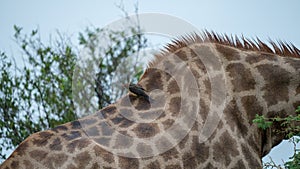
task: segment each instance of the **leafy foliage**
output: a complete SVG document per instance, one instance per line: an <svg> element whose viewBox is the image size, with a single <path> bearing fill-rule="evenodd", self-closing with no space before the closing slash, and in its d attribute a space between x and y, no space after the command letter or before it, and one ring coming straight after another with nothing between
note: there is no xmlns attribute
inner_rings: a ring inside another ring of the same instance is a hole
<svg viewBox="0 0 300 169"><path fill-rule="evenodd" d="M23 34L20 27L14 26L15 31L14 38L16 42L21 49L23 60L14 60L14 57L9 57L3 52L0 53L0 119L4 119L0 123L0 145L1 155L0 159L6 159L5 151L14 148L22 141L31 134L35 132L51 128L64 123L75 120L79 116L94 112L86 111L82 114L76 114L76 104L72 90L72 86L74 71L76 64L80 58L76 47L64 36L58 33L58 37L55 41L51 41L47 44L43 43L38 34L38 30L34 30L29 34ZM128 36L126 32L119 32L105 31L97 28L92 30L88 29L79 35L79 40L81 47L88 49L92 57L100 54L100 60L92 60L93 68L97 70L96 76L92 78L93 82L88 79L83 78L78 81L82 88L87 88L87 84L96 84L92 86L93 95L97 97L98 101L97 108L101 108L114 101L123 94L128 91L124 88L111 88L113 83L124 83L129 82L132 78L133 72L138 72L134 78L138 78L144 68L134 60L128 57L138 52L142 48L146 47L146 39L137 32L137 29L132 28L131 33L136 36ZM107 33L109 45L105 48L101 46L99 33ZM87 102L91 101L82 97L81 99Z"/></svg>
<svg viewBox="0 0 300 169"><path fill-rule="evenodd" d="M272 122L271 121L267 121L265 117L263 115L261 116L257 114L256 115L256 116L254 120L253 119L253 123L256 123L258 127L264 130L268 128L272 125Z"/></svg>
<svg viewBox="0 0 300 169"><path fill-rule="evenodd" d="M300 113L300 106L298 106L295 112L298 113Z"/></svg>
<svg viewBox="0 0 300 169"><path fill-rule="evenodd" d="M22 34L21 28L14 26L15 32L14 37L17 43L20 47L22 51L25 63L11 59L2 51L0 65L1 69L0 84L0 118L4 120L0 122L1 152L12 148L16 146L30 134L45 129L52 128L59 124L74 120L76 117L72 103L71 85L73 68L76 59L76 55L66 41L57 41L57 45L47 45L41 42L36 30L33 30L29 36ZM5 158L5 156L2 152L0 157Z"/></svg>
<svg viewBox="0 0 300 169"><path fill-rule="evenodd" d="M252 121L257 124L258 128L265 130L272 127L273 122L279 122L281 126L286 130L282 131L275 131L278 132L284 132L282 133L286 134L286 137L290 139L294 146L294 152L292 157L289 157L290 161L285 162L284 167L290 169L300 169L300 149L297 148L296 145L300 140L299 138L300 134L300 126L295 125L294 126L295 122L300 122L300 114L299 114L295 116L290 116L282 118L281 117L267 118L266 118L262 115L256 115L255 119ZM275 164L275 162L271 159L269 160L271 161L264 164L264 168L283 168L279 165ZM295 111L296 113L300 113L300 107L299 105ZM294 137L294 136L298 136L299 137Z"/></svg>

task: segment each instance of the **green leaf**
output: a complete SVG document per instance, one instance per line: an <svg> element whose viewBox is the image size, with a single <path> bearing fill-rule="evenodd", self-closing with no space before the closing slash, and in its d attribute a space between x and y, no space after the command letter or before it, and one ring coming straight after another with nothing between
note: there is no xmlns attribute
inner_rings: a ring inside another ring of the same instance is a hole
<svg viewBox="0 0 300 169"><path fill-rule="evenodd" d="M257 114L256 113L255 120L254 118L253 123L256 123L259 129L260 128L264 130L265 130L270 127L272 126L270 125L274 124L270 121L267 121L265 117L263 115L261 116Z"/></svg>
<svg viewBox="0 0 300 169"><path fill-rule="evenodd" d="M300 113L300 106L298 106L295 112Z"/></svg>

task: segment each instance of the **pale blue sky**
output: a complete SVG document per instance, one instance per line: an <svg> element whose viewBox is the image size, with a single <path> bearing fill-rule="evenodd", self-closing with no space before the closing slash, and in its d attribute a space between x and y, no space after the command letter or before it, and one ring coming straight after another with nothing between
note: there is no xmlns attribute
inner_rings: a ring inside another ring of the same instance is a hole
<svg viewBox="0 0 300 169"><path fill-rule="evenodd" d="M259 37L263 39L271 38L275 40L279 39L293 42L296 46L300 46L300 32L298 32L300 27L300 1L296 0L289 0L285 1L279 0L253 0L249 1L233 0L214 0L204 1L188 0L180 1L168 0L160 1L156 0L148 1L144 0L139 2L139 12L153 12L169 14L180 18L194 25L200 30L206 29L215 31L221 33L235 34L239 35L243 34L247 37ZM0 36L0 49L8 50L12 42L10 40L13 34L13 25L16 24L23 27L25 31L29 31L39 26L42 35L47 36L51 32L53 33L57 29L64 32L73 33L75 38L78 31L82 31L87 25L93 25L102 27L123 16L122 12L114 5L120 1L114 0L104 1L90 0L86 1L72 0L33 1L35 0L17 1L10 1L6 0L0 2L0 29L1 27ZM133 13L133 5L135 1L127 0L125 3L125 7L129 12Z"/></svg>
<svg viewBox="0 0 300 169"><path fill-rule="evenodd" d="M249 1L235 0L209 0L205 1L187 0L182 1L170 0L144 0L139 2L139 12L143 13L145 12L169 14L182 19L194 25L200 30L206 29L222 33L242 35L246 37L259 37L264 40L270 38L274 40L281 40L291 42L296 46L300 47L300 0L253 0ZM41 33L42 38L47 39L50 33L55 33L56 29L72 36L75 41L79 31L83 31L86 26L93 25L97 27L102 27L113 21L121 18L124 14L115 6L120 2L115 0L105 0L107 1L91 0L82 1L76 0L56 0L48 1L20 0L16 1L8 0L4 0L0 2L0 50L16 55L18 53L15 44L12 40L13 32L13 25L17 25L23 27L26 33L38 27ZM287 156L288 146L286 145L272 154L274 160L278 161L285 156ZM124 1L126 10L130 13L134 12L134 5L135 1L130 0Z"/></svg>

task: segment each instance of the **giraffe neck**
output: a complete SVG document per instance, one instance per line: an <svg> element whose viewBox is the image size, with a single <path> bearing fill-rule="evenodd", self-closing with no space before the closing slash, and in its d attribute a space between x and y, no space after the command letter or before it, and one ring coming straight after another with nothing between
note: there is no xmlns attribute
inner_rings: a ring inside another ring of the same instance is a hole
<svg viewBox="0 0 300 169"><path fill-rule="evenodd" d="M255 88L260 90L256 94L256 98L258 99L259 103L255 106L257 110L263 110L256 114L263 114L267 118L281 117L282 118L290 116L295 116L297 115L295 111L300 104L300 58L295 58L274 56L267 54L260 54L262 55L259 62L250 59L246 61L249 63L256 69L252 69L257 73L253 73L255 77L256 84ZM265 141L263 147L263 155L266 155L271 149L273 147L279 144L283 139L287 137L288 131L289 126L282 126L280 122L273 122L273 125L263 133L263 138ZM245 104L251 105L246 100ZM250 107L247 111L252 110Z"/></svg>
<svg viewBox="0 0 300 169"><path fill-rule="evenodd" d="M267 118L294 116L296 115L295 111L296 107L300 105L300 59L292 57L284 57L271 53L255 51L244 51L228 46L220 44L204 44L193 44L184 48L174 51L174 55L186 63L197 78L197 82L207 82L207 71L202 71L205 66L205 61L198 60L200 55L211 58L216 57L220 61L224 71L226 72L225 78L226 83L225 90L227 91L226 104L222 116L225 120L220 120L219 124L224 129L216 128L210 132L210 140L219 140L223 137L231 137L232 141L239 145L238 152L244 156L248 154L252 154L253 159L259 160L286 137L285 128L279 124L274 123L273 126L265 131L259 130L253 122L256 114L263 115ZM199 111L200 116L198 116L197 122L203 122L209 119L207 117L210 111L209 108L204 110L213 99L203 93L209 91L210 95L212 89L208 86L213 84L198 83L197 86L204 86L198 90L200 98L199 104L204 111ZM148 77L147 71L140 83L147 87L151 91L151 87L156 88L155 83L160 84L163 82L156 82L157 77L166 76L162 74ZM229 135L220 135L218 137L214 136L214 132L219 130ZM166 81L166 88L171 89L174 84L170 81ZM201 137L202 131L198 129L198 133ZM168 64L163 59L159 61ZM205 124L200 124L200 126L205 128ZM156 62L154 67L159 67ZM164 70L169 68L164 66ZM215 66L217 64L211 61ZM242 138L236 138L237 135ZM235 147L230 150L235 150ZM152 75L155 73L148 73ZM181 85L188 86L183 84L178 84ZM254 152L257 154L249 153Z"/></svg>
<svg viewBox="0 0 300 169"><path fill-rule="evenodd" d="M290 115L294 116L296 115L295 111L296 107L300 105L300 58L283 57L273 54L262 52L255 52L251 51L247 52L243 52L227 46L217 45L216 48L220 54L226 58L226 70L228 73L228 79L230 79L228 86L231 88L227 89L232 92L233 99L238 108L238 111L244 113L249 126L246 128L251 128L253 118L254 120L256 114L263 115L267 118L280 117L286 117ZM259 131L259 136L255 137L261 137L261 156L266 155L271 149L273 147L280 143L285 137L287 133L283 132L285 128L279 124L275 123L271 127L265 131Z"/></svg>

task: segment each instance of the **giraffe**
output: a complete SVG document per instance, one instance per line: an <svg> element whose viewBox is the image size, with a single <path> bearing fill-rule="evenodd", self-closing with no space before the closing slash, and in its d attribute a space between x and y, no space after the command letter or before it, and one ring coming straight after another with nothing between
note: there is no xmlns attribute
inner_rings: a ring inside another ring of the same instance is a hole
<svg viewBox="0 0 300 169"><path fill-rule="evenodd" d="M285 133L276 133L276 131L284 131L283 127L276 123L266 130L259 129L252 121L257 113L268 118L280 116L296 115L295 109L300 103L300 52L295 46L282 43L276 44L271 42L272 48L259 40L255 42L244 38L222 36L212 32L204 32L201 36L196 34L177 40L170 44L151 62L139 81L138 85L145 89L151 100L129 93L114 103L102 109L95 113L72 122L61 125L49 130L34 133L21 143L8 159L0 167L1 169L34 168L73 168L163 168L167 169L188 168L262 168L262 157L285 138ZM217 109L218 113L213 115L209 114L217 105L209 106L214 99L224 102L224 109ZM215 127L207 128L206 123L210 119L217 119ZM220 88L225 91L224 95L212 95L213 90L220 90ZM212 83L218 81L225 82L214 89ZM218 63L205 66L203 58L213 63L217 61ZM213 70L210 76L209 69Z"/></svg>

